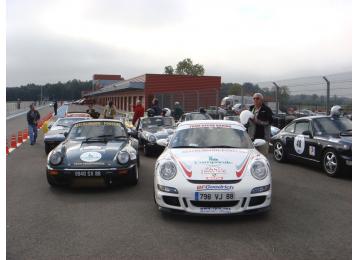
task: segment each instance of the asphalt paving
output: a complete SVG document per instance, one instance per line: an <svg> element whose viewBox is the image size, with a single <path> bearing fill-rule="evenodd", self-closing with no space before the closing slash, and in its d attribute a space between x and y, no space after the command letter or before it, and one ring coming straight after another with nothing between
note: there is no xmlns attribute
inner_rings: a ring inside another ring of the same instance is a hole
<svg viewBox="0 0 360 260"><path fill-rule="evenodd" d="M48 185L45 174L46 158L43 141L43 136L40 131L38 143L33 146L25 143L9 155L6 160L7 210L7 259L132 259L136 258L147 259L310 259L350 259L352 250L352 185L351 174L341 178L328 178L317 166L292 163L282 164L275 162L269 157L272 168L273 186L272 209L266 214L243 216L207 217L164 214L158 211L153 202L153 173L156 157L145 157L141 152L140 181L135 187L121 186L107 189L101 182L83 181L66 188L52 188Z"/></svg>

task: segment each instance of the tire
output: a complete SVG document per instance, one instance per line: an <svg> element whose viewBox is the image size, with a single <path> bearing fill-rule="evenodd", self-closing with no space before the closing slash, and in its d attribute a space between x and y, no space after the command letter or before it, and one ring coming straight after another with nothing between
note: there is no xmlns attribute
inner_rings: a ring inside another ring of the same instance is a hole
<svg viewBox="0 0 360 260"><path fill-rule="evenodd" d="M137 159L137 167L140 167L140 156L138 152Z"/></svg>
<svg viewBox="0 0 360 260"><path fill-rule="evenodd" d="M150 156L151 154L151 148L149 148L145 143L144 145L144 149L143 147L144 153L145 156Z"/></svg>
<svg viewBox="0 0 360 260"><path fill-rule="evenodd" d="M48 184L52 187L57 187L61 186L54 178L54 177L47 174L47 178Z"/></svg>
<svg viewBox="0 0 360 260"><path fill-rule="evenodd" d="M52 149L51 148L49 144L45 143L45 153L48 154L50 153Z"/></svg>
<svg viewBox="0 0 360 260"><path fill-rule="evenodd" d="M324 170L327 175L331 177L336 177L340 175L341 173L342 165L341 161L339 157L334 149L326 149L323 154L322 161L321 160L323 170Z"/></svg>
<svg viewBox="0 0 360 260"><path fill-rule="evenodd" d="M286 161L287 157L284 147L284 146L280 141L276 141L273 147L273 156L276 162L282 162Z"/></svg>
<svg viewBox="0 0 360 260"><path fill-rule="evenodd" d="M139 176L139 172L137 164L134 168L134 169L130 175L128 177L128 184L133 185L131 186L135 186L138 182Z"/></svg>

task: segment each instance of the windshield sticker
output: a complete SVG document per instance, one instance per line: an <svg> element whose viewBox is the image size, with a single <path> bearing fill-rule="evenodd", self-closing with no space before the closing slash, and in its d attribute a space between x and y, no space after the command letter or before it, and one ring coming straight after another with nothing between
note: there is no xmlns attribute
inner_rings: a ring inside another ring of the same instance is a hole
<svg viewBox="0 0 360 260"><path fill-rule="evenodd" d="M248 152L249 151L242 149L244 148L194 148L188 149L186 148L181 150L181 153L196 153L201 152L205 153L212 152L232 152L240 154L242 153L247 154Z"/></svg>
<svg viewBox="0 0 360 260"><path fill-rule="evenodd" d="M301 154L304 152L305 146L305 140L304 135L297 135L294 140L294 148L296 152L296 153Z"/></svg>
<svg viewBox="0 0 360 260"><path fill-rule="evenodd" d="M83 147L83 150L99 150L103 148L100 146L85 146L87 147Z"/></svg>
<svg viewBox="0 0 360 260"><path fill-rule="evenodd" d="M225 124L193 124L195 125L190 125L190 128L231 128L231 125Z"/></svg>
<svg viewBox="0 0 360 260"><path fill-rule="evenodd" d="M95 162L101 159L102 155L100 153L96 152L88 152L84 153L80 155L80 159L85 162Z"/></svg>
<svg viewBox="0 0 360 260"><path fill-rule="evenodd" d="M111 122L97 121L93 122L92 121L88 122L81 122L74 125L74 127L91 126L121 126L120 122Z"/></svg>

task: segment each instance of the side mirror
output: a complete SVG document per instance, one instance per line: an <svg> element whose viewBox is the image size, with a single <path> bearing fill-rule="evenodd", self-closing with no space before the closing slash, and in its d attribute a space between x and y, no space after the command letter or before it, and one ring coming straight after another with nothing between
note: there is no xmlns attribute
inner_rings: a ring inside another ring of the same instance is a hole
<svg viewBox="0 0 360 260"><path fill-rule="evenodd" d="M63 133L66 139L67 135L68 137L69 132L67 132L67 131Z"/></svg>
<svg viewBox="0 0 360 260"><path fill-rule="evenodd" d="M255 139L253 142L253 144L255 147L256 148L263 146L266 144L266 141L262 139Z"/></svg>
<svg viewBox="0 0 360 260"><path fill-rule="evenodd" d="M52 124L49 124L48 127L49 130L52 126Z"/></svg>
<svg viewBox="0 0 360 260"><path fill-rule="evenodd" d="M302 134L306 136L309 136L310 138L314 138L313 137L310 131L308 130L305 131L304 130Z"/></svg>
<svg viewBox="0 0 360 260"><path fill-rule="evenodd" d="M168 139L160 139L155 142L160 146L166 147L168 144L169 143Z"/></svg>

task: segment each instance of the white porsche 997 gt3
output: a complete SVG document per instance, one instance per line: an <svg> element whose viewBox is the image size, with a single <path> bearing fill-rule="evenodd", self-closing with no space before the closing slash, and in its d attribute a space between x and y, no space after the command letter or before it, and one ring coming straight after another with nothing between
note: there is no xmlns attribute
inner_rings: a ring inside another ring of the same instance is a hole
<svg viewBox="0 0 360 260"><path fill-rule="evenodd" d="M257 139L252 143L243 125L237 122L229 121L202 120L200 121L187 121L179 125L169 143L164 139L158 140L158 145L168 146L156 162L154 176L154 190L155 202L161 210L179 211L196 214L237 214L263 211L269 209L271 204L271 170L268 160L254 148L263 145L265 141Z"/></svg>

